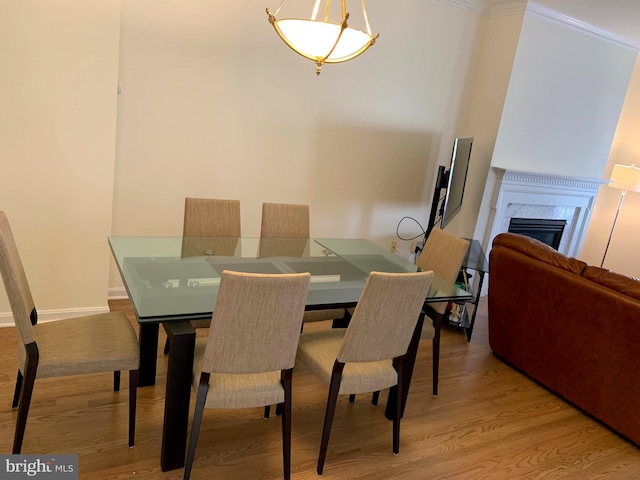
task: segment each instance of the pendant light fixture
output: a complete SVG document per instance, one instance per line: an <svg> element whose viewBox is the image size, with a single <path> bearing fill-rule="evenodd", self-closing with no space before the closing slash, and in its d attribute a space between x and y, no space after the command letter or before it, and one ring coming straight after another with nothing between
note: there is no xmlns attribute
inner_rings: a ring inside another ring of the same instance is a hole
<svg viewBox="0 0 640 480"><path fill-rule="evenodd" d="M270 22L279 36L289 47L302 56L316 62L316 74L320 75L322 66L326 63L339 63L348 61L360 55L374 44L379 34L372 35L366 10L365 1L361 0L366 32L352 28L348 24L349 14L346 8L346 0L341 0L341 22L333 22L329 20L330 6L331 0L325 0L324 16L319 21L318 16L321 0L315 0L310 19L290 18L276 18L286 0L282 0L276 11L272 14L268 7L266 11Z"/></svg>

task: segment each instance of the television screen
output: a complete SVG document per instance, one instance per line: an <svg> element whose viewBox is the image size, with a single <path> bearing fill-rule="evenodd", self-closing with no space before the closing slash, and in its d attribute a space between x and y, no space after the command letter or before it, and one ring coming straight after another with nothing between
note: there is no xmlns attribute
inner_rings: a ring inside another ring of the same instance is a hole
<svg viewBox="0 0 640 480"><path fill-rule="evenodd" d="M461 209L463 198L471 151L473 138L456 138L454 142L450 166L447 173L446 184L446 193L441 212L441 228L444 228Z"/></svg>

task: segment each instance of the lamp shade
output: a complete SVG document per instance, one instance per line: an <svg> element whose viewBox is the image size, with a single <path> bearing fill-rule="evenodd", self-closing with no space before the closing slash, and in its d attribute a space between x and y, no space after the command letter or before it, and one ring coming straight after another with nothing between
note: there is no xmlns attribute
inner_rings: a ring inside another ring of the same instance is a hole
<svg viewBox="0 0 640 480"><path fill-rule="evenodd" d="M609 186L627 191L640 192L640 168L633 165L629 165L615 164L611 174Z"/></svg>
<svg viewBox="0 0 640 480"><path fill-rule="evenodd" d="M310 18L289 17L285 18L276 18L285 0L282 0L277 10L272 14L268 7L266 11L270 22L279 36L287 46L300 55L316 63L316 74L320 74L322 66L326 63L339 63L348 61L360 55L376 42L379 34L372 34L369 23L364 0L362 0L362 12L366 27L366 32L349 26L348 21L350 16L346 8L346 0L341 0L341 18L339 22L329 20L330 0L325 0L324 15L318 18L321 0L315 0Z"/></svg>
<svg viewBox="0 0 640 480"><path fill-rule="evenodd" d="M375 38L364 32L348 27L344 31L340 24L301 19L286 18L276 21L275 25L285 43L301 55L312 60L323 59L323 63L340 63L351 59L359 55L375 42Z"/></svg>

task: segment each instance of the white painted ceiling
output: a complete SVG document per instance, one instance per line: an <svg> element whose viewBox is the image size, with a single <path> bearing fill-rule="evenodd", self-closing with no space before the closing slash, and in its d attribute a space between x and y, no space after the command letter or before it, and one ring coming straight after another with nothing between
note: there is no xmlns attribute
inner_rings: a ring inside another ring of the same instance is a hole
<svg viewBox="0 0 640 480"><path fill-rule="evenodd" d="M575 19L640 43L640 0L534 0L538 4L544 6ZM522 0L483 0L488 5L522 4Z"/></svg>

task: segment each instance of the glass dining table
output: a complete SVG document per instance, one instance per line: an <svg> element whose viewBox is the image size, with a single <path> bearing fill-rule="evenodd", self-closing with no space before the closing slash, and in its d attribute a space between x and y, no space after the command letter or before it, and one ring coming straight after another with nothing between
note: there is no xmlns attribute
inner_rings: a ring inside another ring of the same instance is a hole
<svg viewBox="0 0 640 480"><path fill-rule="evenodd" d="M307 303L307 310L345 308L356 306L368 275L371 271L394 272L416 272L416 265L368 240L327 238L297 239L289 238L121 237L112 236L108 239L111 250L134 310L139 327L140 354L139 387L155 384L159 329L162 324L169 338L169 345L162 441L160 460L163 472L184 466L188 425L191 379L195 340L195 332L190 320L211 319L222 271L227 270L255 273L284 273L311 272ZM435 276L425 303L448 301L465 301L471 299L471 294ZM419 319L405 363L406 393L408 390L424 315ZM393 406L387 405L386 415L390 418L393 414Z"/></svg>

